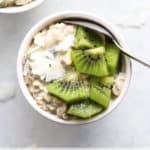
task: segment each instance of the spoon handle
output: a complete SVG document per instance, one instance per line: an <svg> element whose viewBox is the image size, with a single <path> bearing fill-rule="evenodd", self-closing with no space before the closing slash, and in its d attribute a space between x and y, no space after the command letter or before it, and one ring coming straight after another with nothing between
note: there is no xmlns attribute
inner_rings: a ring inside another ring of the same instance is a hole
<svg viewBox="0 0 150 150"><path fill-rule="evenodd" d="M149 63L145 61L144 62L142 58L139 58L139 56L137 56L131 52L129 52L121 47L114 39L113 41L116 45L121 51L122 53L131 58L137 62L149 68L150 68L150 63Z"/></svg>

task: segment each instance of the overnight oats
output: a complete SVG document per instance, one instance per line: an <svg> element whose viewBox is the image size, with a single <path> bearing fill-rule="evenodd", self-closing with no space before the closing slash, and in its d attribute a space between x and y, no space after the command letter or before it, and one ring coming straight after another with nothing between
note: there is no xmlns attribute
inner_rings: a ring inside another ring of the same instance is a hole
<svg viewBox="0 0 150 150"><path fill-rule="evenodd" d="M22 6L30 3L34 0L0 0L0 8L4 8L14 6Z"/></svg>
<svg viewBox="0 0 150 150"><path fill-rule="evenodd" d="M121 72L120 50L106 37L88 29L80 26L76 26L62 23L56 23L48 26L36 34L35 34L31 43L29 47L25 52L24 57L23 70L24 80L27 87L30 93L38 106L43 110L47 112L55 115L62 119L66 120L81 119L87 119L99 114L106 110L108 108L111 101L115 100L115 98L121 94L124 83L126 79L125 74Z"/></svg>

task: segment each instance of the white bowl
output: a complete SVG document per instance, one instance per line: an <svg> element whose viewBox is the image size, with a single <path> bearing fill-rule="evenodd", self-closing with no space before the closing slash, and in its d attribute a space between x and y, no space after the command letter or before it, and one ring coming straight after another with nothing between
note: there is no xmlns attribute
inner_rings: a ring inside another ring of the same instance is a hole
<svg viewBox="0 0 150 150"><path fill-rule="evenodd" d="M34 35L42 29L48 25L52 24L63 19L71 18L72 17L89 19L101 24L102 25L109 29L119 42L120 43L122 47L127 48L125 43L123 39L117 31L112 26L112 25L100 17L97 16L93 14L89 14L84 12L74 11L70 11L68 12L63 12L52 15L43 19L30 30L25 37L21 45L18 56L17 65L17 73L19 81L19 84L22 91L27 100L35 110L48 119L55 121L59 123L68 124L70 125L81 124L89 123L103 118L104 116L108 115L111 111L115 109L118 104L122 101L125 94L128 88L131 76L131 62L129 58L125 56L123 56L123 64L122 71L125 72L126 76L126 81L125 81L123 89L121 95L111 102L109 108L102 113L96 116L86 120L73 120L69 121L63 120L57 117L57 116L44 111L41 109L39 107L29 92L25 84L23 76L23 64L22 66L24 53L26 51L29 46L31 42Z"/></svg>
<svg viewBox="0 0 150 150"><path fill-rule="evenodd" d="M43 0L33 0L35 1L31 2L28 4L21 6L13 6L4 8L0 8L0 13L11 14L24 12L32 9L38 6L43 2L45 1Z"/></svg>

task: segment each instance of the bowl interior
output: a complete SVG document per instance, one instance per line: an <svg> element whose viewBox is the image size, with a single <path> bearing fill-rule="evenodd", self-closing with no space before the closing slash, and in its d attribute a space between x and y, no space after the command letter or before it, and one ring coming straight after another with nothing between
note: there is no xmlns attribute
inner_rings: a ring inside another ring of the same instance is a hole
<svg viewBox="0 0 150 150"><path fill-rule="evenodd" d="M86 19L92 20L102 25L110 30L111 32L121 45L122 47L126 48L126 45L120 35L115 31L113 27L104 20L94 15L76 12L66 12L64 13L60 13L46 18L41 21L30 30L26 36L21 46L18 57L17 66L18 79L19 79L20 86L24 95L28 101L35 109L37 111L45 117L49 119L60 123L67 124L83 124L95 121L102 118L111 112L122 100L124 96L126 91L127 91L130 80L131 74L131 66L129 58L125 57L127 56L122 55L122 65L121 69L126 75L126 79L121 95L116 98L116 99L111 101L109 108L102 113L96 116L89 119L83 120L76 120L66 121L59 118L55 115L48 113L39 108L32 96L30 94L25 84L23 77L23 60L25 51L27 50L30 44L35 33L39 32L41 30L47 26L54 23L59 22L63 19L81 18Z"/></svg>
<svg viewBox="0 0 150 150"><path fill-rule="evenodd" d="M34 1L28 4L21 6L15 6L3 8L0 8L0 13L7 13L5 14L9 13L7 14L14 13L19 13L27 11L38 6L39 5L43 2L45 1L43 0L34 0Z"/></svg>

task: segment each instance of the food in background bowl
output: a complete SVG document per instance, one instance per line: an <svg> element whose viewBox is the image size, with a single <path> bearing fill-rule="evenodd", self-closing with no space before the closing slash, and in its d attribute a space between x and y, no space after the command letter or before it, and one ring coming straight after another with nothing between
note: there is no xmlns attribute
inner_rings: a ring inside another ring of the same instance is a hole
<svg viewBox="0 0 150 150"><path fill-rule="evenodd" d="M120 95L126 78L125 74L121 70L122 65L120 59L121 58L120 51L112 42L111 40L104 36L89 29L79 26L70 25L66 24L60 22L46 27L35 35L29 47L24 53L23 74L25 83L30 93L37 104L41 109L45 111L56 115L60 118L65 120L88 119L94 116L99 114L108 109L110 102L116 99L116 97Z"/></svg>
<svg viewBox="0 0 150 150"><path fill-rule="evenodd" d="M27 4L35 0L0 0L0 8L3 8L13 6L22 6Z"/></svg>

